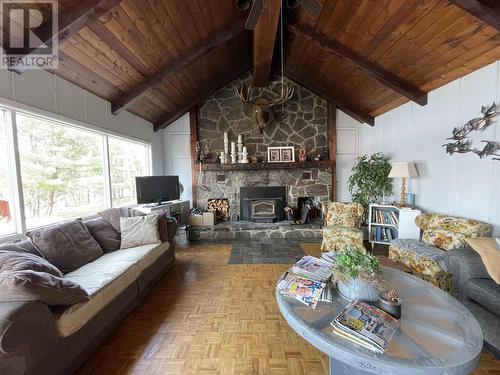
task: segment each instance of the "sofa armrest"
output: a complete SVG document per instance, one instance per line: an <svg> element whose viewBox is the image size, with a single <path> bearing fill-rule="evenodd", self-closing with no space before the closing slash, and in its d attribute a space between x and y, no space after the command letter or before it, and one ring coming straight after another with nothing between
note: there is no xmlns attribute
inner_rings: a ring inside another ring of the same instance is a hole
<svg viewBox="0 0 500 375"><path fill-rule="evenodd" d="M171 246L173 247L174 245L174 239L177 232L178 226L179 226L177 220L174 218L167 217L167 230L168 240Z"/></svg>
<svg viewBox="0 0 500 375"><path fill-rule="evenodd" d="M57 346L59 339L58 333L54 317L48 306L40 302L28 301L22 301L16 302L0 302L0 373L23 373L44 358L51 351Z"/></svg>
<svg viewBox="0 0 500 375"><path fill-rule="evenodd" d="M452 294L461 301L467 300L465 289L465 285L468 280L475 278L491 278L486 269L479 254L472 249L468 248L462 248L460 249L454 249L447 251L448 261L448 271L452 274L453 280L453 287Z"/></svg>

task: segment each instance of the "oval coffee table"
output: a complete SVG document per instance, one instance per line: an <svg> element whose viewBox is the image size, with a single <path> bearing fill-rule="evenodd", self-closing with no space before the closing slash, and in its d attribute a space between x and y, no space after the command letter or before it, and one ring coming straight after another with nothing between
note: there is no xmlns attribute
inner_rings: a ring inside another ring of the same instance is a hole
<svg viewBox="0 0 500 375"><path fill-rule="evenodd" d="M283 296L277 291L276 298L280 311L292 329L315 347L328 355L330 359L330 374L420 374L424 375L441 374L468 374L478 365L483 343L482 331L474 316L461 304L445 292L416 277L391 268L382 267L387 286L397 291L402 301L402 316L398 330L385 354L378 354L333 334L330 323L341 311L350 302L334 291L333 303L321 302L313 310L297 301Z"/></svg>

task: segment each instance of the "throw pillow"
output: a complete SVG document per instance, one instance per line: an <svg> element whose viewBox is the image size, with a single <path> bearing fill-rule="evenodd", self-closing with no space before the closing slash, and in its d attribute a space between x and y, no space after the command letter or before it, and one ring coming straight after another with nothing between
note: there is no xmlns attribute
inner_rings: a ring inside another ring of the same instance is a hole
<svg viewBox="0 0 500 375"><path fill-rule="evenodd" d="M0 290L3 290L0 294L0 301L39 301L51 306L61 305L66 306L89 300L89 294L78 284L68 279L57 277L48 273L29 270L23 271L8 271L0 272Z"/></svg>
<svg viewBox="0 0 500 375"><path fill-rule="evenodd" d="M494 281L498 284L500 284L500 252L496 245L495 240L492 238L486 237L481 238L467 239L467 243L480 255L483 262L488 273Z"/></svg>
<svg viewBox="0 0 500 375"><path fill-rule="evenodd" d="M456 248L463 248L467 246L466 241L465 243L466 237L464 234L455 232L449 230L441 229L427 229L423 231L422 238L422 242L428 243L433 245L443 250L450 250Z"/></svg>
<svg viewBox="0 0 500 375"><path fill-rule="evenodd" d="M121 249L129 248L143 245L156 243L160 242L158 227L159 218L158 214L150 214L150 215L139 217L124 217L120 218L120 224L122 231Z"/></svg>
<svg viewBox="0 0 500 375"><path fill-rule="evenodd" d="M0 251L7 251L24 253L28 253L40 256L42 256L42 255L38 250L31 242L30 240L23 240L25 241L21 241L14 243L9 243L1 244L0 247Z"/></svg>
<svg viewBox="0 0 500 375"><path fill-rule="evenodd" d="M46 260L38 256L32 254L26 253L7 251L0 251L0 272L5 271L19 271L30 270L47 273L57 277L63 277L62 273L53 265Z"/></svg>
<svg viewBox="0 0 500 375"><path fill-rule="evenodd" d="M104 219L109 222L112 226L117 232L121 233L120 222L120 217L128 217L145 216L145 214L137 210L131 208L125 207L118 208L113 208L107 209L99 213L98 214Z"/></svg>
<svg viewBox="0 0 500 375"><path fill-rule="evenodd" d="M104 252L111 252L120 249L121 238L120 233L116 231L113 227L109 222L102 218L96 218L98 219L89 220L84 222L85 226L93 237L100 245Z"/></svg>
<svg viewBox="0 0 500 375"><path fill-rule="evenodd" d="M80 220L67 221L50 227L37 229L26 233L33 243L46 259L64 273L70 272L102 256L103 250L95 239L91 236L89 232Z"/></svg>

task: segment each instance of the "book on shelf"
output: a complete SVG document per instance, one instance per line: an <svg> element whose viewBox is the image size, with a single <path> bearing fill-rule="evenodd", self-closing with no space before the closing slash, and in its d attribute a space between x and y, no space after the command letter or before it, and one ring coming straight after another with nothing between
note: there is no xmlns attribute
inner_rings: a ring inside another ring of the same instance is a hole
<svg viewBox="0 0 500 375"><path fill-rule="evenodd" d="M372 211L372 222L379 224L384 224L397 225L399 221L397 213L393 210L389 209L385 209L373 208Z"/></svg>
<svg viewBox="0 0 500 375"><path fill-rule="evenodd" d="M322 295L326 285L325 283L316 281L296 275L288 271L278 283L277 288L281 294L292 298L314 309L319 301Z"/></svg>
<svg viewBox="0 0 500 375"><path fill-rule="evenodd" d="M356 300L347 305L344 309L331 323L333 327L333 333L343 338L379 353L384 353L387 349L399 325L399 321L383 311L368 304Z"/></svg>
<svg viewBox="0 0 500 375"><path fill-rule="evenodd" d="M312 256L306 255L293 266L291 270L294 274L316 281L325 282L332 276L333 272L334 265L330 262L326 260L317 258Z"/></svg>

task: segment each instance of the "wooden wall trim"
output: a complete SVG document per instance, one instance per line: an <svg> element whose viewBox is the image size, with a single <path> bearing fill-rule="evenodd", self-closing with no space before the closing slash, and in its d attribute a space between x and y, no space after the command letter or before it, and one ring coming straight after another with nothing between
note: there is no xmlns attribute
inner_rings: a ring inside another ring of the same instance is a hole
<svg viewBox="0 0 500 375"><path fill-rule="evenodd" d="M334 103L341 110L362 123L366 123L374 127L375 121L374 117L338 96L331 92L324 89L310 80L306 77L301 76L293 70L285 67L285 74L288 78L330 102Z"/></svg>
<svg viewBox="0 0 500 375"><path fill-rule="evenodd" d="M337 139L336 112L337 108L334 103L328 102L327 105L327 120L329 156L329 161L333 162L332 169L332 187L331 200L336 202L337 198L337 192L336 169L336 161Z"/></svg>
<svg viewBox="0 0 500 375"><path fill-rule="evenodd" d="M196 206L196 170L197 164L195 164L196 156L196 143L198 140L198 106L192 106L189 111L190 134L191 152L191 160L192 182L192 207L195 208Z"/></svg>
<svg viewBox="0 0 500 375"><path fill-rule="evenodd" d="M333 54L347 61L367 73L374 78L387 87L395 91L413 101L423 106L427 104L427 93L419 88L373 62L339 42L329 38L324 34L308 26L296 24L286 26L288 30L304 38L313 43L328 53Z"/></svg>
<svg viewBox="0 0 500 375"><path fill-rule="evenodd" d="M274 49L275 44L281 7L281 0L268 0L267 6L261 13L253 34L253 85L257 87L262 87L268 85Z"/></svg>
<svg viewBox="0 0 500 375"><path fill-rule="evenodd" d="M500 2L497 0L450 0L451 3L461 8L467 12L471 14L480 20L494 27L498 30L500 30Z"/></svg>
<svg viewBox="0 0 500 375"><path fill-rule="evenodd" d="M167 79L173 76L183 70L187 66L201 57L235 37L243 31L243 23L239 20L228 29L219 32L210 39L202 42L198 47L191 50L171 63L165 66L141 83L130 90L117 99L113 101L111 105L112 113L116 115L129 107L143 97L147 92Z"/></svg>

